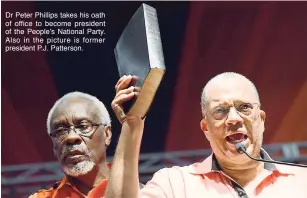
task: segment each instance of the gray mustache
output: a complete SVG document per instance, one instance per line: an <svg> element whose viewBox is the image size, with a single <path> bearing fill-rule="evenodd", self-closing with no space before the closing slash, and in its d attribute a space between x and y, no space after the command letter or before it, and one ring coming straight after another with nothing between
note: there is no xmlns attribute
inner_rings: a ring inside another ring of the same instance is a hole
<svg viewBox="0 0 307 198"><path fill-rule="evenodd" d="M61 158L63 159L70 151L74 150L78 150L86 154L89 152L88 150L81 146L75 145L66 145L68 146L64 146L61 150Z"/></svg>

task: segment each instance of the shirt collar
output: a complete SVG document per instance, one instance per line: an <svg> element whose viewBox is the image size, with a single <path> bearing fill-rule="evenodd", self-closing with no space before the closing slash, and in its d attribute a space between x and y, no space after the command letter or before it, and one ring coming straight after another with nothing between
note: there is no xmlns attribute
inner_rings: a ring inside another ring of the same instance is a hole
<svg viewBox="0 0 307 198"><path fill-rule="evenodd" d="M53 185L53 188L56 189L61 189L64 185L68 185L73 186L69 180L68 180L67 176L64 176L61 181L58 182ZM111 162L107 162L108 169L109 168L111 168L112 164ZM104 180L99 184L100 186L100 184L105 182L105 180Z"/></svg>
<svg viewBox="0 0 307 198"><path fill-rule="evenodd" d="M189 172L192 174L205 174L211 172L217 171L221 171L221 168L214 154L212 154L202 162L200 163L195 163L187 167ZM279 171L279 169L275 164L271 163L264 163L264 167L266 170L273 171ZM267 160L272 160L268 153L262 148L261 147L260 154L261 158Z"/></svg>
<svg viewBox="0 0 307 198"><path fill-rule="evenodd" d="M88 196L87 196L82 193L76 188L71 184L67 177L68 176L64 176L63 178L56 189L56 191L60 190L62 188L66 185L72 186L70 187L82 196L83 197L101 197L101 195L103 195L106 189L107 183L108 185L108 180L106 179L102 180L97 186L90 191L89 190Z"/></svg>

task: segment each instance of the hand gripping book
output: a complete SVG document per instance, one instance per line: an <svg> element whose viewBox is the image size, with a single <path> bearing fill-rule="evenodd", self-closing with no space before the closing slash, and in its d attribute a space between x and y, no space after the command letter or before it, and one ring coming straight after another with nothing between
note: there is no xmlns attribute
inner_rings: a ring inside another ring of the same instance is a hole
<svg viewBox="0 0 307 198"><path fill-rule="evenodd" d="M149 110L153 101L158 88L166 71L161 40L156 9L146 4L142 4L134 14L128 23L118 41L114 50L117 65L120 77L124 75L131 75L135 77L131 85L139 88L139 95L135 98L127 103L124 104L125 114L145 117Z"/></svg>

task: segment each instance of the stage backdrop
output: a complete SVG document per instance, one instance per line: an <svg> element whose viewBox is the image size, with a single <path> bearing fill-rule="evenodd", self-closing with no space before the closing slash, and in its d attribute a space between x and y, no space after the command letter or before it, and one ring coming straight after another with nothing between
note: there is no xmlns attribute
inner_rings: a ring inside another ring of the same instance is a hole
<svg viewBox="0 0 307 198"><path fill-rule="evenodd" d="M46 113L58 96L46 58L46 54L42 52L34 52L28 53L22 52L4 53L4 36L1 37L2 46L2 55L1 70L2 74L1 97L1 104L2 108L1 113L2 135L1 139L2 147L1 151L2 165L46 161L54 159L50 150L50 144L46 129ZM4 35L4 18L5 12L34 12L35 9L32 2L6 2L2 9L2 35ZM47 146L49 151L46 152Z"/></svg>
<svg viewBox="0 0 307 198"><path fill-rule="evenodd" d="M307 2L197 2L193 2L190 9L190 15L186 31L185 42L182 50L180 68L177 78L166 144L166 151L175 150L196 149L209 147L208 142L200 129L199 123L201 119L200 102L201 91L206 82L217 73L231 71L242 73L252 80L258 89L263 107L267 114L264 142L269 143L286 142L307 140L307 42L306 38L307 32Z"/></svg>
<svg viewBox="0 0 307 198"><path fill-rule="evenodd" d="M165 57L168 70L147 118L141 152L152 152L189 149L210 148L199 126L201 118L200 109L200 95L203 86L210 78L220 72L231 71L242 73L255 82L260 94L263 109L267 112L265 143L286 142L307 140L307 39L307 7L306 2L157 2L149 2L158 9ZM72 7L72 2L2 2L2 20L6 11L32 12L30 11L73 12L84 11L91 12L106 11L109 20L108 41L104 46L86 46L84 53L50 53L46 54L39 52L23 53L25 52L4 53L2 44L2 84L1 88L2 98L2 165L54 161L51 143L46 131L46 118L49 110L56 99L68 92L77 90L87 92L96 96L104 102L110 112L113 122L114 141L108 151L108 155L113 155L121 127L111 111L110 104L114 95L114 86L118 78L118 74L114 58L113 48L121 32L131 16L140 5L140 2L74 2Z"/></svg>
<svg viewBox="0 0 307 198"><path fill-rule="evenodd" d="M110 114L112 121L113 140L107 151L108 156L112 156L116 147L121 127L113 113L110 104L115 95L114 87L119 77L114 54L114 48L119 37L132 15L140 6L142 2L115 2L95 1L91 2L83 1L74 2L52 1L47 2L43 1L11 2L7 1L2 3L2 44L4 43L4 30L5 12L50 12L55 13L64 12L77 13L82 12L93 13L104 12L106 16L106 42L102 44L90 44L84 45L84 52L15 52L5 53L2 46L2 84L1 88L2 96L2 165L21 164L25 163L54 161L51 142L46 131L46 123L47 113L57 99L67 93L74 91L82 91L95 96L104 103ZM179 63L180 51L184 36L189 9L189 2L148 2L148 4L156 8L159 16L159 22L165 58L167 65L167 72L151 109L146 124L146 131L143 139L142 152L160 152L164 150L164 141L167 133L170 110L172 99L172 93Z"/></svg>

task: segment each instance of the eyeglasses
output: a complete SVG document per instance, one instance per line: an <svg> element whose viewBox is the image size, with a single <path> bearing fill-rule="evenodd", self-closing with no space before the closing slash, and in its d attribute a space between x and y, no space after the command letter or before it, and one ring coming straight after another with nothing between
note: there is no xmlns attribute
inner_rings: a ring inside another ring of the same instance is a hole
<svg viewBox="0 0 307 198"><path fill-rule="evenodd" d="M239 114L240 115L248 116L252 114L254 110L254 105L252 104L256 104L258 106L260 105L257 103L242 103L240 104L235 104L234 107ZM217 120L220 120L224 118L229 114L231 106L220 106L216 107L212 110L209 111L212 117Z"/></svg>
<svg viewBox="0 0 307 198"><path fill-rule="evenodd" d="M102 125L106 126L106 124L101 124L103 123L98 124L87 121L83 121L78 125L72 125L68 127L62 126L57 127L56 129L52 131L49 135L54 138L59 139L65 138L69 133L71 129L73 129L77 135L88 137L91 136L94 131L96 131L97 128Z"/></svg>

